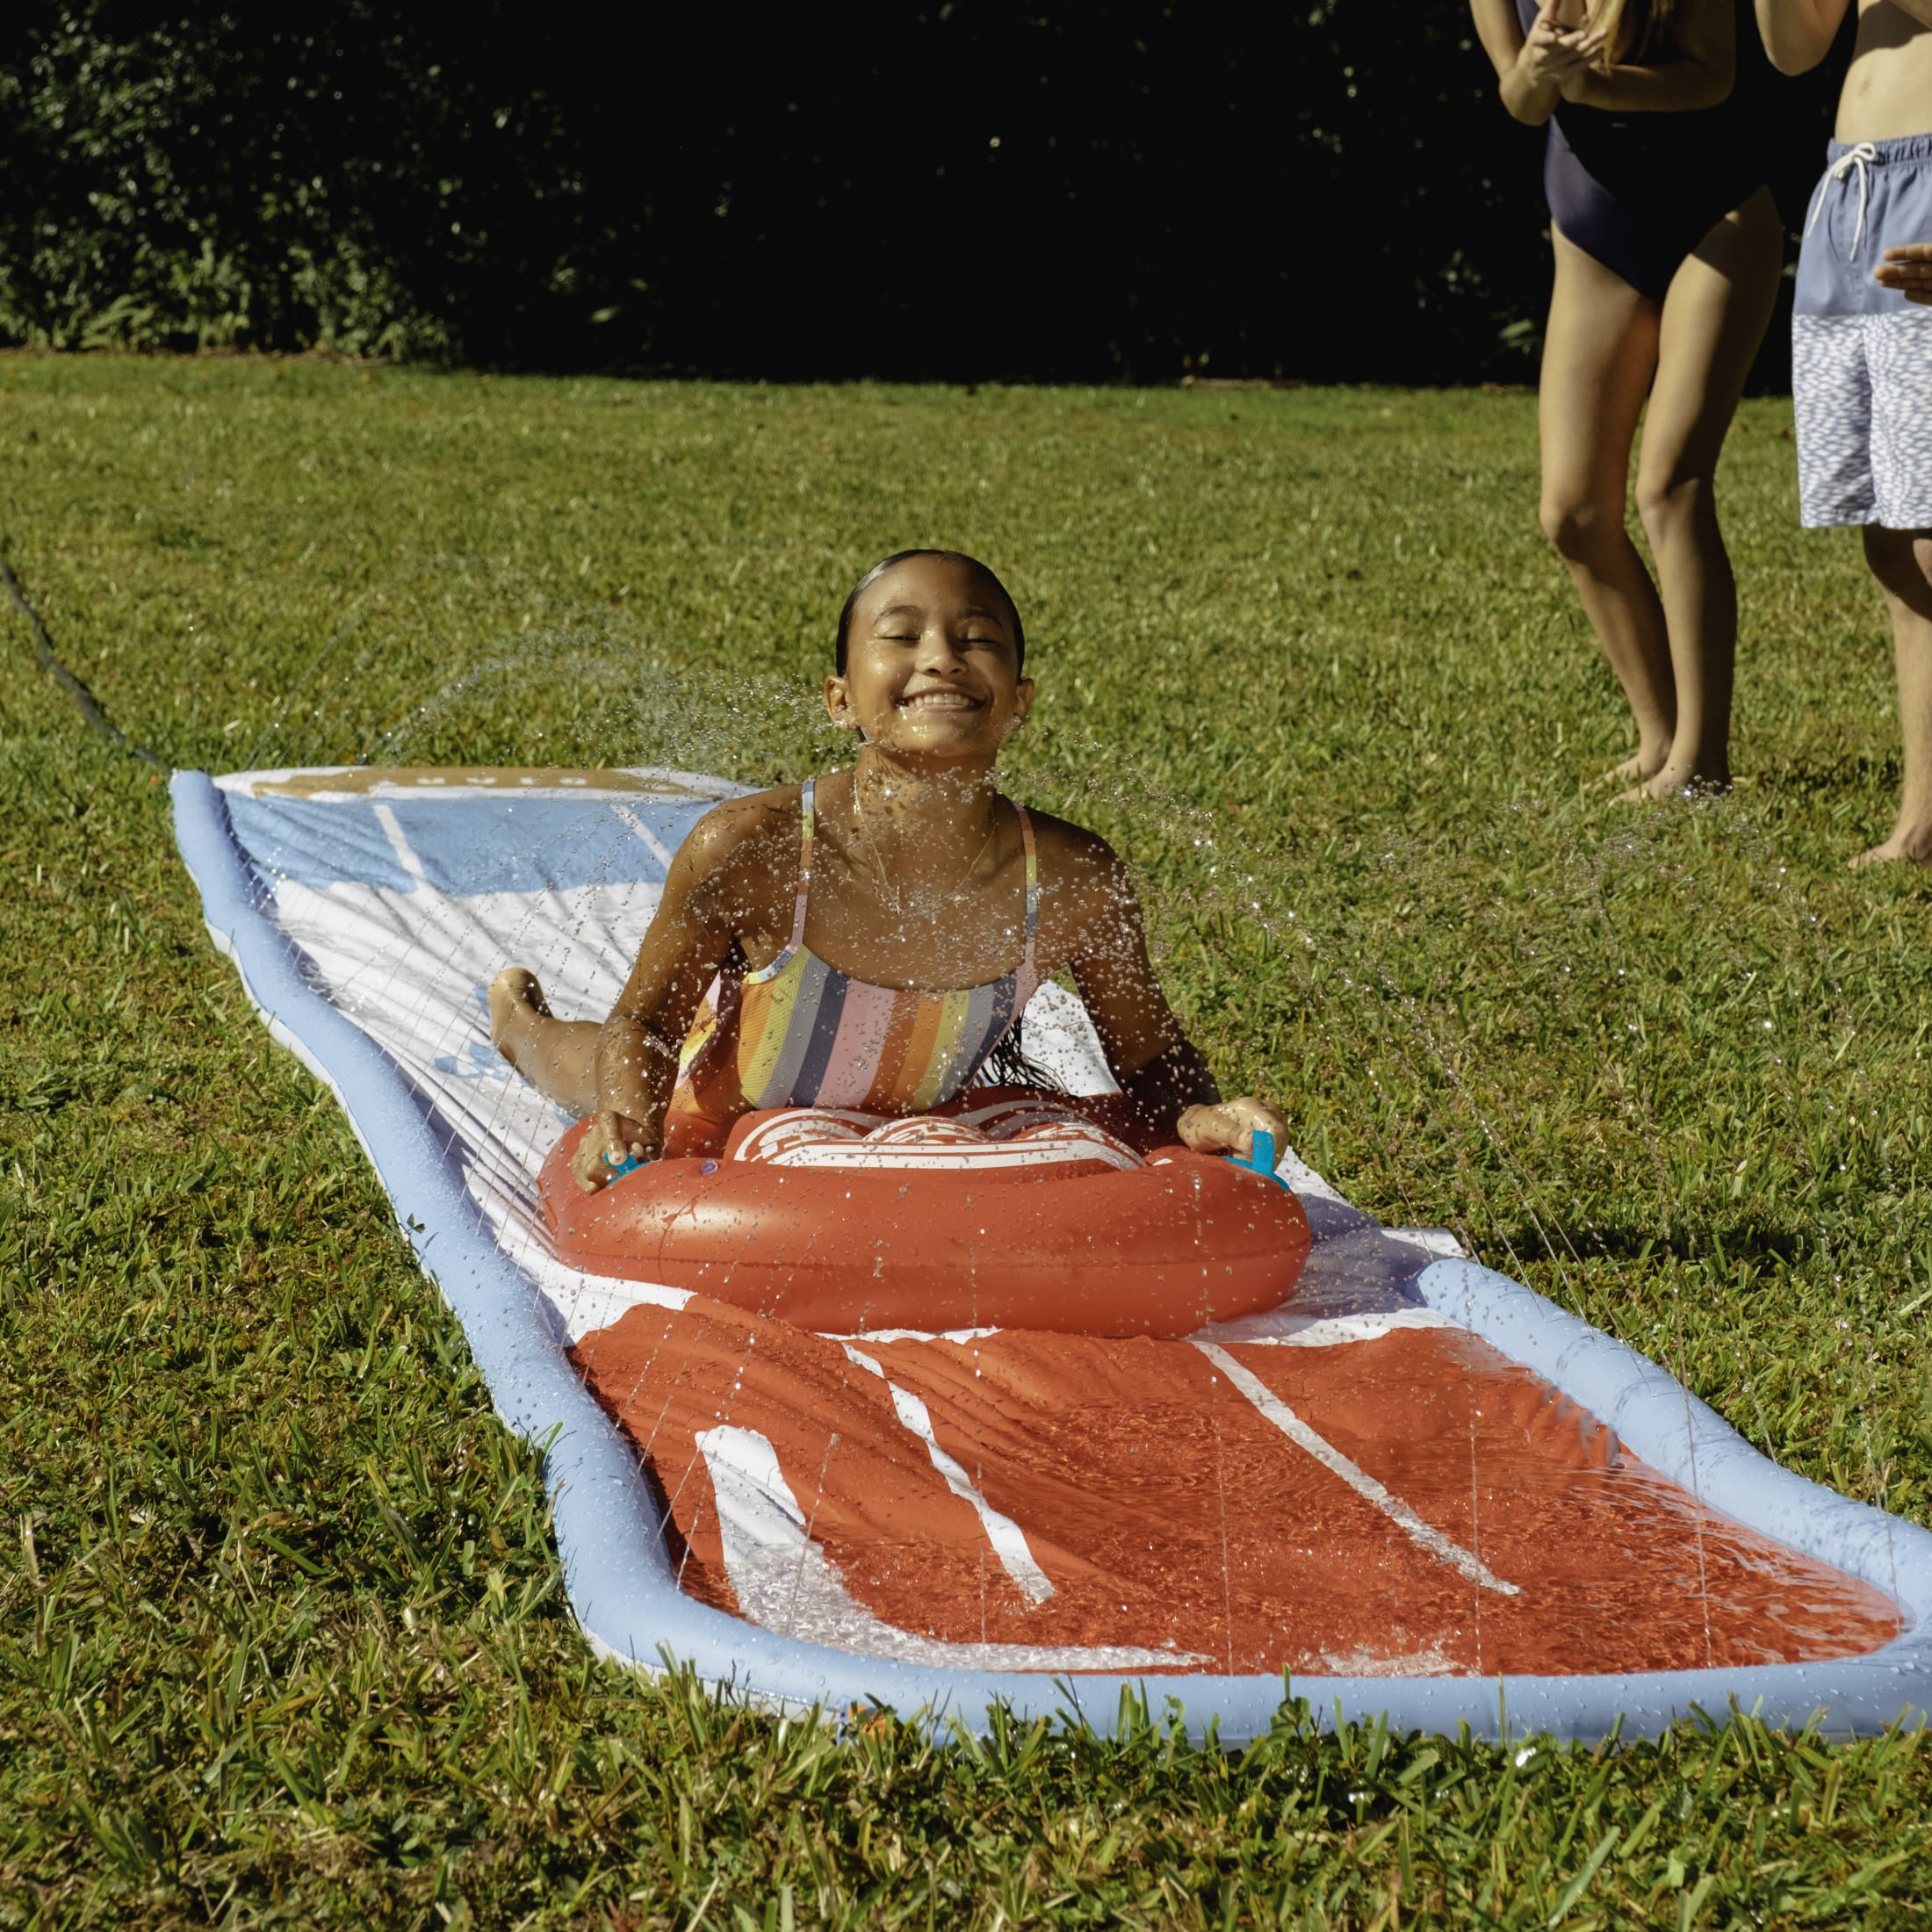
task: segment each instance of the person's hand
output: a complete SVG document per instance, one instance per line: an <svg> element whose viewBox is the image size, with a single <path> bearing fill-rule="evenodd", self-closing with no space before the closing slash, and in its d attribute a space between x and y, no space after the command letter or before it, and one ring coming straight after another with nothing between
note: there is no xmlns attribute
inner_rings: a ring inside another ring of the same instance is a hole
<svg viewBox="0 0 1932 1932"><path fill-rule="evenodd" d="M1900 292L1907 300L1923 306L1932 306L1932 241L1886 248L1880 264L1874 271L1874 278L1881 285Z"/></svg>
<svg viewBox="0 0 1932 1932"><path fill-rule="evenodd" d="M1245 1159L1251 1156L1254 1134L1259 1130L1273 1135L1278 1154L1287 1146L1288 1124L1279 1110L1249 1095L1210 1105L1195 1105L1182 1111L1176 1128L1182 1143L1196 1152L1229 1152Z"/></svg>
<svg viewBox="0 0 1932 1932"><path fill-rule="evenodd" d="M1525 79L1536 86L1552 89L1567 98L1582 82L1590 61L1604 44L1604 35L1580 25L1567 25L1560 18L1559 6L1546 6L1532 23L1518 58L1518 67Z"/></svg>
<svg viewBox="0 0 1932 1932"><path fill-rule="evenodd" d="M646 1140L640 1124L628 1117L611 1111L602 1111L595 1116L571 1158L571 1169L579 1185L588 1193L595 1193L616 1177L614 1170L628 1157L643 1160L653 1157L658 1150Z"/></svg>

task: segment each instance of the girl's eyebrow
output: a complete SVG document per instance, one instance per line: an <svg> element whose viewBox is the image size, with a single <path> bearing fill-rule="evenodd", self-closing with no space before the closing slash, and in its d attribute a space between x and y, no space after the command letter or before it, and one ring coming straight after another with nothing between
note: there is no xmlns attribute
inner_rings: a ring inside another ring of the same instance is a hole
<svg viewBox="0 0 1932 1932"><path fill-rule="evenodd" d="M910 617L923 624L926 615L925 608L901 602L883 609L875 616L874 626L893 620ZM956 616L959 620L983 619L1004 625L1006 620L1002 613L991 607L970 605L961 608Z"/></svg>

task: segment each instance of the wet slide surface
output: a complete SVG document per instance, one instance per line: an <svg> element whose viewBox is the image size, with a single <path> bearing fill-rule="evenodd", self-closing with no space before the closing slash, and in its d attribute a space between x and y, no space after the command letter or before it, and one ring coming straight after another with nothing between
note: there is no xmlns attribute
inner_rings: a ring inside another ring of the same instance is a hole
<svg viewBox="0 0 1932 1932"><path fill-rule="evenodd" d="M842 1653L856 1694L946 1700L968 1683L1052 1705L1055 1680L1092 1671L1200 1680L1199 1705L1265 1729L1284 1669L1346 1690L1351 1706L1496 1724L1495 1683L1452 1695L1444 1679L1563 1677L1576 1690L1532 1705L1540 1721L1595 1735L1635 1700L1652 1727L1686 1707L1766 1696L1796 1724L1823 1702L1883 1725L1932 1677L1912 1636L1878 1659L1927 1597L1922 1532L1779 1475L1647 1366L1530 1296L1483 1341L1481 1299L1510 1285L1431 1287L1458 1250L1438 1232L1381 1229L1290 1157L1281 1170L1307 1208L1316 1244L1286 1305L1181 1340L1110 1340L1020 1330L824 1337L672 1287L587 1273L560 1260L544 1221L537 1175L568 1121L516 1078L487 1044L482 990L507 960L533 967L562 1013L605 1012L651 918L670 854L728 784L690 775L451 768L177 777L184 849L269 1024L337 1087L421 1253L464 1320L501 1410L536 1441L573 1416L552 1455L566 1577L594 1640L648 1668L665 1647L703 1655L714 1679L821 1697ZM1669 1456L1677 1405L1719 1466L1720 1493L1791 1542L1747 1528L1698 1499L1712 1462L1678 1458L1674 1482L1510 1353L1557 1323L1535 1359ZM1027 1010L1027 1048L1078 1093L1106 1085L1078 1002L1049 984ZM1712 1676L1590 1686L1597 1676L1709 1671ZM1601 1347L1618 1365L1580 1383L1577 1352ZM1791 1546L1808 1539L1893 1594ZM660 1523L676 1583L659 1564Z"/></svg>
<svg viewBox="0 0 1932 1932"><path fill-rule="evenodd" d="M1718 1516L1631 1455L1597 1419L1476 1337L1426 1314L1316 1322L1287 1345L1109 1340L1010 1330L951 1338L825 1339L696 1297L681 1310L642 1307L579 1342L573 1356L602 1405L643 1453L667 1516L682 1587L705 1602L815 1641L876 1649L885 1627L936 1644L1157 1652L1171 1669L1346 1676L1605 1672L1798 1662L1866 1653L1899 1633L1900 1613L1878 1590ZM1057 1669L1117 1668L1063 1654Z"/></svg>

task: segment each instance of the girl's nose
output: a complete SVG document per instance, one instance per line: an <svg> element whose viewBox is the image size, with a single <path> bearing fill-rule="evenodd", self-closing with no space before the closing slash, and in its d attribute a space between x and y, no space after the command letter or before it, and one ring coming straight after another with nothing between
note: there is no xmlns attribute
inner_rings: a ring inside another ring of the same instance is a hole
<svg viewBox="0 0 1932 1932"><path fill-rule="evenodd" d="M919 669L938 674L957 674L964 669L964 659L949 633L939 627L932 627L923 631L917 660Z"/></svg>

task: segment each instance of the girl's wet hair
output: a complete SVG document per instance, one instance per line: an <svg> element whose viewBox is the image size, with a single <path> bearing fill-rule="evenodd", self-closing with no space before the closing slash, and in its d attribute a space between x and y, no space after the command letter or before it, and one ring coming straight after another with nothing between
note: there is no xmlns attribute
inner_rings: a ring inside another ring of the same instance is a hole
<svg viewBox="0 0 1932 1932"><path fill-rule="evenodd" d="M963 566L998 595L1009 612L1016 650L1016 671L1023 671L1025 651L1024 631L1015 601L994 572L980 560L950 549L913 548L891 554L875 565L856 584L846 600L839 618L834 654L835 674L843 676L847 668L849 632L858 600L883 573L908 560L927 558L942 559Z"/></svg>

